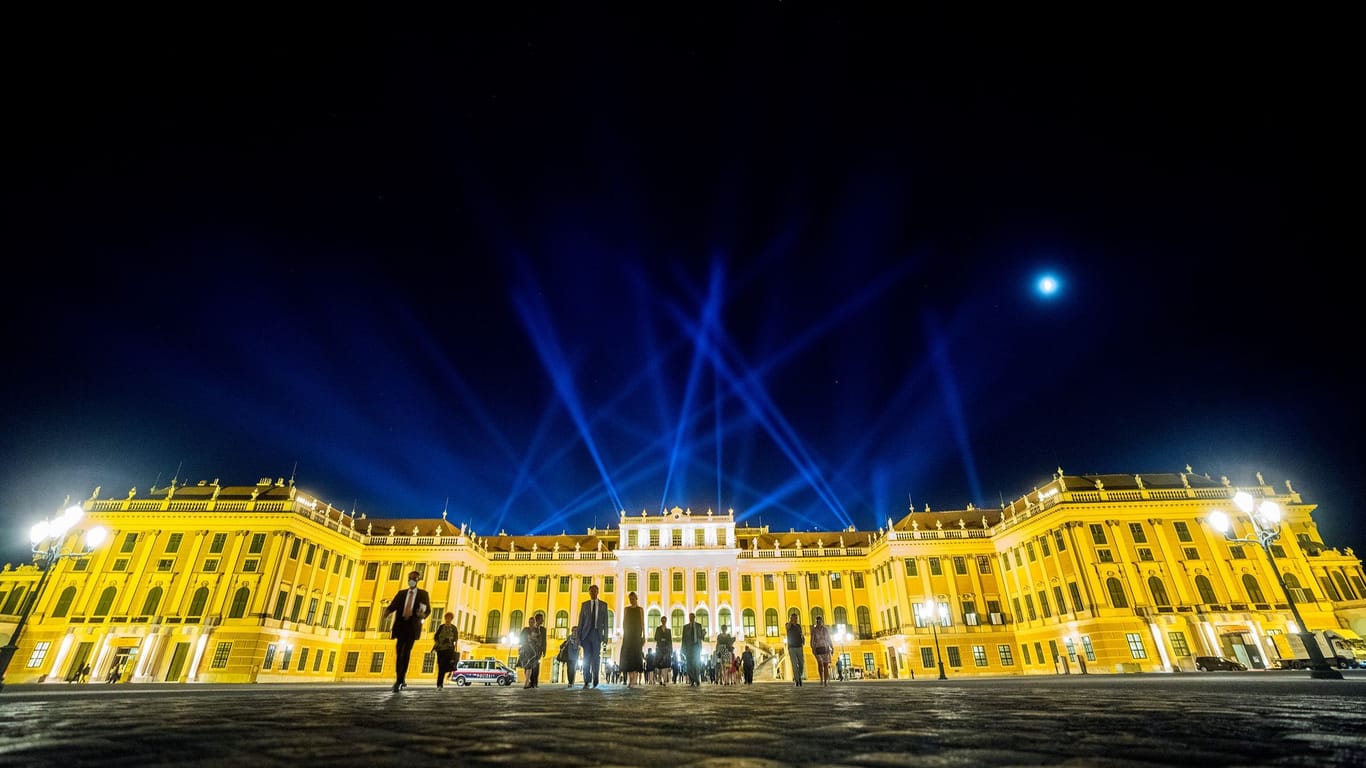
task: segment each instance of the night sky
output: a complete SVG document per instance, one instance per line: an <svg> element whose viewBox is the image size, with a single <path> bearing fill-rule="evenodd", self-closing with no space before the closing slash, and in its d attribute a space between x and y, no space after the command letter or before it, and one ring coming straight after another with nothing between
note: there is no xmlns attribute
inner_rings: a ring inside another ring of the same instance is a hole
<svg viewBox="0 0 1366 768"><path fill-rule="evenodd" d="M588 4L505 6L504 16L251 18L95 16L15 22L6 55L4 368L0 434L0 511L7 562L26 559L28 525L101 487L102 498L178 481L287 479L338 507L371 516L448 517L481 533L572 533L661 507L733 508L741 521L783 529L873 528L916 508L997 507L1046 482L1057 466L1069 473L1195 472L1294 487L1313 503L1326 542L1364 552L1358 299L1343 221L1359 218L1360 137L1345 21L1249 14L1042 12L873 12L881 3ZM1047 271L1060 280L1057 294L1040 296L1035 281Z"/></svg>

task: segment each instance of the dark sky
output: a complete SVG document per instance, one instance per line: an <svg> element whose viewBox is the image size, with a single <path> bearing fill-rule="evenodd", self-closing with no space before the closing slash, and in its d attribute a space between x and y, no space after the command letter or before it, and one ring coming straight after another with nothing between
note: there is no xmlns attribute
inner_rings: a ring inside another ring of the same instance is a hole
<svg viewBox="0 0 1366 768"><path fill-rule="evenodd" d="M711 6L652 4L507 6L502 16L270 18L91 16L16 21L6 58L8 272L4 296L5 401L0 432L0 509L10 561L25 557L27 526L73 499L217 478L230 485L283 476L337 506L374 516L448 516L483 533L571 533L660 506L734 508L740 519L781 529L871 528L916 507L996 507L1044 483L1057 466L1072 474L1195 471L1250 484L1256 471L1314 501L1327 543L1365 549L1356 293L1345 222L1359 217L1360 135L1345 19L1216 11L1064 11L874 12L881 4L740 3ZM1045 269L1063 282L1049 301L1033 291Z"/></svg>

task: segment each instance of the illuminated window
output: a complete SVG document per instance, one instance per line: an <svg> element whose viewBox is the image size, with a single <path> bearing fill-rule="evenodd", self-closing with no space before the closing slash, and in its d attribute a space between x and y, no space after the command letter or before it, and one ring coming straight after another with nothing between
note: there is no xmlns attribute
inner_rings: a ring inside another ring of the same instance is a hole
<svg viewBox="0 0 1366 768"><path fill-rule="evenodd" d="M384 659L384 652L373 652L370 665L370 673L379 673L383 671Z"/></svg>
<svg viewBox="0 0 1366 768"><path fill-rule="evenodd" d="M1132 658L1137 659L1147 659L1146 650L1142 641L1142 637L1140 633L1125 633L1126 641L1130 649Z"/></svg>
<svg viewBox="0 0 1366 768"><path fill-rule="evenodd" d="M1169 638L1174 652L1177 656L1184 657L1188 657L1192 655L1188 644L1183 632L1177 631L1170 631Z"/></svg>
<svg viewBox="0 0 1366 768"><path fill-rule="evenodd" d="M275 655L277 651L277 646L274 642L267 645L263 663L263 669L267 670L271 670L273 667Z"/></svg>
<svg viewBox="0 0 1366 768"><path fill-rule="evenodd" d="M35 668L40 667L43 663L50 647L50 641L40 641L36 643L26 664L26 668Z"/></svg>
<svg viewBox="0 0 1366 768"><path fill-rule="evenodd" d="M216 647L211 663L211 669L222 669L227 667L232 646L232 642L219 642Z"/></svg>
<svg viewBox="0 0 1366 768"><path fill-rule="evenodd" d="M1004 644L1000 644L998 647L998 655L1000 662L1003 666L1009 666L1013 665L1013 656L1011 646Z"/></svg>
<svg viewBox="0 0 1366 768"><path fill-rule="evenodd" d="M359 651L349 651L346 656L343 669L344 673L353 673L357 671L359 656Z"/></svg>
<svg viewBox="0 0 1366 768"><path fill-rule="evenodd" d="M985 646L979 645L974 645L971 648L975 666L980 667L984 667L988 666L987 656Z"/></svg>

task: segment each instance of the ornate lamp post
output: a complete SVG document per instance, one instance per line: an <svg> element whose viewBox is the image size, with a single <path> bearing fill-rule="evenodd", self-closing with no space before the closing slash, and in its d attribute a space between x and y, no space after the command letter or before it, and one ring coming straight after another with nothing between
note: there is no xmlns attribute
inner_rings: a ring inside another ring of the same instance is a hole
<svg viewBox="0 0 1366 768"><path fill-rule="evenodd" d="M62 558L84 556L103 542L107 535L106 529L97 526L85 531L82 546L70 552L60 551L71 528L80 521L84 513L80 505L72 505L54 519L41 521L30 528L30 537L35 566L40 570L41 575L35 589L25 598L20 611L18 621L8 643L0 649L0 689L3 688L6 671L18 647L18 641L31 613L41 596L53 567Z"/></svg>
<svg viewBox="0 0 1366 768"><path fill-rule="evenodd" d="M945 614L942 610L942 606L933 600L929 600L924 603L925 612L929 619L932 629L934 638L939 675L939 680L946 680L946 676L940 646L937 635L937 628L941 619Z"/></svg>
<svg viewBox="0 0 1366 768"><path fill-rule="evenodd" d="M1260 545L1264 551L1278 585L1285 596L1299 630L1299 635L1310 657L1311 668L1310 672L1311 678L1324 679L1343 679L1342 674L1331 667L1323 656L1315 636L1307 628L1292 597L1287 588L1270 546L1280 535L1281 510L1278 504L1266 499L1259 503L1247 492L1239 491L1234 494L1233 503L1248 517L1253 529L1253 537L1237 538L1234 533L1232 522L1227 514L1221 510L1213 510L1208 517L1209 524L1229 541L1235 543L1254 543Z"/></svg>

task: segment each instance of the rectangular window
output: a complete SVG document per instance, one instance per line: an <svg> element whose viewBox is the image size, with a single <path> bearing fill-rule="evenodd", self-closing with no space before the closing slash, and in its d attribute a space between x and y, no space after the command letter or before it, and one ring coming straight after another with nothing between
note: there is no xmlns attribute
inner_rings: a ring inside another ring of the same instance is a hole
<svg viewBox="0 0 1366 768"><path fill-rule="evenodd" d="M183 533L172 533L168 539L165 551L167 553L177 553L183 540Z"/></svg>
<svg viewBox="0 0 1366 768"><path fill-rule="evenodd" d="M1098 558L1100 562L1113 563L1114 559L1112 551L1108 549L1098 549L1096 550Z"/></svg>
<svg viewBox="0 0 1366 768"><path fill-rule="evenodd" d="M670 537L672 547L681 547L683 544L683 532L681 528L673 528Z"/></svg>
<svg viewBox="0 0 1366 768"><path fill-rule="evenodd" d="M1093 662L1097 659L1092 645L1089 636L1083 636L1081 639L1087 660Z"/></svg>
<svg viewBox="0 0 1366 768"><path fill-rule="evenodd" d="M561 576L558 580L558 591L561 593L568 593L570 588L570 576Z"/></svg>
<svg viewBox="0 0 1366 768"><path fill-rule="evenodd" d="M334 650L330 650L328 656L326 670L329 673L333 672L335 663L336 651Z"/></svg>
<svg viewBox="0 0 1366 768"><path fill-rule="evenodd" d="M1012 550L1014 558L1014 563L1016 567L1023 567L1024 563L1021 555L1021 551L1019 547L1017 547Z"/></svg>
<svg viewBox="0 0 1366 768"><path fill-rule="evenodd" d="M292 540L289 556L289 559L294 560L298 559L299 554L302 543L300 539L296 538Z"/></svg>
<svg viewBox="0 0 1366 768"><path fill-rule="evenodd" d="M1068 637L1064 639L1064 643L1066 650L1068 660L1072 662L1076 662L1077 658L1075 644L1073 638Z"/></svg>
<svg viewBox="0 0 1366 768"><path fill-rule="evenodd" d="M34 649L31 653L26 666L28 668L36 668L41 667L50 648L50 641L38 641L35 645Z"/></svg>
<svg viewBox="0 0 1366 768"><path fill-rule="evenodd" d="M1000 662L1003 666L1009 666L1013 665L1013 656L1011 647L1007 644L998 644L998 655Z"/></svg>
<svg viewBox="0 0 1366 768"><path fill-rule="evenodd" d="M361 632L368 631L368 623L370 612L370 606L362 606L357 608L357 612L353 631Z"/></svg>
<svg viewBox="0 0 1366 768"><path fill-rule="evenodd" d="M1274 558L1283 559L1287 556L1283 546L1279 544L1270 544L1269 547Z"/></svg>
<svg viewBox="0 0 1366 768"><path fill-rule="evenodd" d="M988 666L987 654L984 645L974 645L971 648L975 666L980 667L984 667Z"/></svg>
<svg viewBox="0 0 1366 768"><path fill-rule="evenodd" d="M1036 562L1037 558L1035 549L1032 541L1025 543L1025 548L1028 559L1031 562Z"/></svg>
<svg viewBox="0 0 1366 768"><path fill-rule="evenodd" d="M83 572L87 570L89 565L89 559L83 557L78 559L73 563L72 570L76 572Z"/></svg>
<svg viewBox="0 0 1366 768"><path fill-rule="evenodd" d="M1177 535L1178 541L1185 543L1191 543L1193 540L1188 524L1183 521L1177 521L1173 523L1173 527Z"/></svg>
<svg viewBox="0 0 1366 768"><path fill-rule="evenodd" d="M1003 553L1000 555L1002 564L1002 570L1005 572L1009 572L1011 569L1011 565L1009 553Z"/></svg>
<svg viewBox="0 0 1366 768"><path fill-rule="evenodd" d="M211 663L211 669L222 669L227 667L232 646L232 642L219 642L216 647Z"/></svg>
<svg viewBox="0 0 1366 768"><path fill-rule="evenodd" d="M248 551L251 554L258 554L262 553L266 539L266 534L262 533L256 533L252 535Z"/></svg>
<svg viewBox="0 0 1366 768"><path fill-rule="evenodd" d="M307 612L304 623L312 625L316 616L319 603L319 598L310 598Z"/></svg>
<svg viewBox="0 0 1366 768"><path fill-rule="evenodd" d="M795 591L797 588L797 578L796 574L790 573L785 574L786 589L790 591Z"/></svg>
<svg viewBox="0 0 1366 768"><path fill-rule="evenodd" d="M282 620L289 596L287 590L280 590L277 595L277 599L274 611L272 615L275 620Z"/></svg>
<svg viewBox="0 0 1366 768"><path fill-rule="evenodd" d="M929 557L928 562L931 576L942 576L942 565L939 557Z"/></svg>
<svg viewBox="0 0 1366 768"><path fill-rule="evenodd" d="M390 566L388 579L392 581L398 581L403 575L403 563L392 563Z"/></svg>
<svg viewBox="0 0 1366 768"><path fill-rule="evenodd" d="M317 649L317 651L314 655L314 662L312 671L316 673L320 670L323 657L322 649Z"/></svg>
<svg viewBox="0 0 1366 768"><path fill-rule="evenodd" d="M1069 582L1068 585L1069 592L1072 600L1073 612L1080 613L1083 609L1083 605L1078 585L1076 582Z"/></svg>
<svg viewBox="0 0 1366 768"><path fill-rule="evenodd" d="M694 546L705 546L705 530L700 528L699 528L694 531Z"/></svg>
<svg viewBox="0 0 1366 768"><path fill-rule="evenodd" d="M1041 643L1035 641L1034 645L1034 649L1039 663L1045 663L1046 659L1043 652Z"/></svg>
<svg viewBox="0 0 1366 768"><path fill-rule="evenodd" d="M966 558L962 556L954 556L953 561L955 575L966 575L967 573Z"/></svg>
<svg viewBox="0 0 1366 768"><path fill-rule="evenodd" d="M1031 664L1031 657L1028 646L1022 642L1021 647L1021 651L1023 663L1027 665Z"/></svg>
<svg viewBox="0 0 1366 768"><path fill-rule="evenodd" d="M1140 633L1126 633L1125 637L1133 659L1146 659L1147 655Z"/></svg>
<svg viewBox="0 0 1366 768"><path fill-rule="evenodd" d="M1246 559L1246 553L1241 545L1231 545L1229 548L1231 557L1234 559Z"/></svg>
<svg viewBox="0 0 1366 768"><path fill-rule="evenodd" d="M537 576L537 582L536 589L537 593L548 593L549 583L549 579L548 575Z"/></svg>
<svg viewBox="0 0 1366 768"><path fill-rule="evenodd" d="M174 567L175 559L173 558L164 558L158 560L157 571L164 572L170 571Z"/></svg>
<svg viewBox="0 0 1366 768"><path fill-rule="evenodd" d="M857 571L852 574L853 578L853 585L855 589L864 589L864 576L863 572Z"/></svg>
<svg viewBox="0 0 1366 768"><path fill-rule="evenodd" d="M1030 621L1037 620L1037 615L1032 596L1030 595L1025 595L1024 597L1027 614Z"/></svg>
<svg viewBox="0 0 1366 768"><path fill-rule="evenodd" d="M936 666L934 649L930 647L921 647L922 667L926 669L932 669Z"/></svg>
<svg viewBox="0 0 1366 768"><path fill-rule="evenodd" d="M128 558L116 558L113 563L111 571L121 572L126 570L129 560Z"/></svg>
<svg viewBox="0 0 1366 768"><path fill-rule="evenodd" d="M820 587L819 575L815 573L807 573L807 588L810 590L818 590Z"/></svg>
<svg viewBox="0 0 1366 768"><path fill-rule="evenodd" d="M320 621L320 626L326 627L330 626L332 610L332 603L329 601L324 603Z"/></svg>
<svg viewBox="0 0 1366 768"><path fill-rule="evenodd" d="M649 531L649 544L653 547L658 547L660 544L660 530L657 528L651 528Z"/></svg>
<svg viewBox="0 0 1366 768"><path fill-rule="evenodd" d="M367 580L375 580L377 576L378 563L372 562L366 564L364 579Z"/></svg>
<svg viewBox="0 0 1366 768"><path fill-rule="evenodd" d="M1040 610L1043 618L1051 618L1052 614L1046 591L1040 590L1037 594Z"/></svg>
<svg viewBox="0 0 1366 768"><path fill-rule="evenodd" d="M634 548L638 546L638 530L632 529L627 531L627 542L626 546L630 548Z"/></svg>
<svg viewBox="0 0 1366 768"><path fill-rule="evenodd" d="M1041 549L1042 555L1046 557L1051 555L1051 553L1048 541L1047 535L1045 534L1038 539L1039 544Z"/></svg>
<svg viewBox="0 0 1366 768"><path fill-rule="evenodd" d="M209 558L204 561L203 566L203 572L217 572L219 563L219 558Z"/></svg>
<svg viewBox="0 0 1366 768"><path fill-rule="evenodd" d="M372 673L379 673L383 671L384 659L384 652L372 652L369 671Z"/></svg>
<svg viewBox="0 0 1366 768"><path fill-rule="evenodd" d="M1013 597L1012 600L1014 608L1014 613L1017 618L1021 618L1025 615L1021 609L1021 605L1019 597Z"/></svg>
<svg viewBox="0 0 1366 768"><path fill-rule="evenodd" d="M1154 560L1154 557L1151 548L1145 547L1141 547L1137 549L1138 556L1140 561L1145 561L1150 562Z"/></svg>
<svg viewBox="0 0 1366 768"><path fill-rule="evenodd" d="M708 581L706 572L700 570L695 572L695 590L698 592L706 592Z"/></svg>
<svg viewBox="0 0 1366 768"><path fill-rule="evenodd" d="M275 643L271 643L267 646L263 662L263 668L270 671L273 667L274 659L277 650L277 646Z"/></svg>
<svg viewBox="0 0 1366 768"><path fill-rule="evenodd" d="M247 573L254 573L258 571L259 565L259 559L255 558L243 560L242 568L242 572Z"/></svg>
<svg viewBox="0 0 1366 768"><path fill-rule="evenodd" d="M992 573L991 560L990 556L977 556L977 567L980 574L986 575Z"/></svg>
<svg viewBox="0 0 1366 768"><path fill-rule="evenodd" d="M775 588L775 579L773 574L764 574L764 589L768 591L773 591Z"/></svg>
<svg viewBox="0 0 1366 768"><path fill-rule="evenodd" d="M504 591L504 583L505 577L501 576L498 576L493 578L492 587L492 592L496 593L500 593Z"/></svg>
<svg viewBox="0 0 1366 768"><path fill-rule="evenodd" d="M962 662L960 651L957 646L948 646L946 649L948 660L948 665L952 668L961 668Z"/></svg>
<svg viewBox="0 0 1366 768"><path fill-rule="evenodd" d="M907 558L904 562L904 566L905 576L912 577L918 576L918 564L916 559L912 558Z"/></svg>
<svg viewBox="0 0 1366 768"><path fill-rule="evenodd" d="M614 593L615 589L615 576L609 575L604 577L603 593Z"/></svg>
<svg viewBox="0 0 1366 768"><path fill-rule="evenodd" d="M524 593L526 589L527 576L523 575L514 576L514 592L519 593Z"/></svg>
<svg viewBox="0 0 1366 768"><path fill-rule="evenodd" d="M1054 601L1060 614L1066 613L1067 609L1067 605L1062 587L1056 584L1053 588Z"/></svg>
<svg viewBox="0 0 1366 768"><path fill-rule="evenodd" d="M1146 534L1141 523L1129 523L1129 528L1131 536L1135 544L1142 544L1147 543Z"/></svg>
<svg viewBox="0 0 1366 768"><path fill-rule="evenodd" d="M303 607L303 595L295 595L290 617L290 621L297 622Z"/></svg>
<svg viewBox="0 0 1366 768"><path fill-rule="evenodd" d="M1194 547L1183 547L1183 555L1186 560L1201 560L1198 548Z"/></svg>
<svg viewBox="0 0 1366 768"><path fill-rule="evenodd" d="M628 591L638 591L638 574L634 573L628 573L626 576L626 587Z"/></svg>
<svg viewBox="0 0 1366 768"><path fill-rule="evenodd" d="M349 651L346 655L344 665L344 673L353 673L357 671L359 656L359 651Z"/></svg>
<svg viewBox="0 0 1366 768"><path fill-rule="evenodd" d="M1089 530L1091 534L1093 543L1095 545L1103 545L1107 544L1107 541L1103 525L1094 523L1089 525Z"/></svg>
<svg viewBox="0 0 1366 768"><path fill-rule="evenodd" d="M841 585L841 573L837 571L830 573L831 589L840 589Z"/></svg>
<svg viewBox="0 0 1366 768"><path fill-rule="evenodd" d="M449 581L451 572L451 564L444 562L439 564L438 569L438 575L437 577L438 581Z"/></svg>
<svg viewBox="0 0 1366 768"><path fill-rule="evenodd" d="M718 590L723 591L730 591L729 575L729 571L723 571L718 572Z"/></svg>
<svg viewBox="0 0 1366 768"><path fill-rule="evenodd" d="M672 591L678 593L683 591L684 575L681 571L675 571L671 573Z"/></svg>
<svg viewBox="0 0 1366 768"><path fill-rule="evenodd" d="M428 675L432 674L435 668L435 664L436 656L435 652L429 651L424 653L422 663L422 672L424 675Z"/></svg>
<svg viewBox="0 0 1366 768"><path fill-rule="evenodd" d="M280 671L287 672L289 667L293 651L292 647L286 646L284 649L280 666Z"/></svg>
<svg viewBox="0 0 1366 768"><path fill-rule="evenodd" d="M123 553L131 553L135 548L138 538L138 533L128 533L125 537L120 552Z"/></svg>
<svg viewBox="0 0 1366 768"><path fill-rule="evenodd" d="M214 534L211 540L209 550L209 554L222 554L227 538L227 533L220 532Z"/></svg>
<svg viewBox="0 0 1366 768"><path fill-rule="evenodd" d="M741 590L747 592L752 590L752 576L749 574L742 574L741 579L742 583Z"/></svg>
<svg viewBox="0 0 1366 768"><path fill-rule="evenodd" d="M588 576L581 577L581 592L587 593L592 583L592 577Z"/></svg>
<svg viewBox="0 0 1366 768"><path fill-rule="evenodd" d="M1191 656L1191 652L1183 632L1177 631L1170 631L1169 638L1175 655L1182 657L1187 657Z"/></svg>
<svg viewBox="0 0 1366 768"><path fill-rule="evenodd" d="M1054 531L1053 533L1055 546L1058 552L1066 552L1066 544L1065 539L1061 531Z"/></svg>

